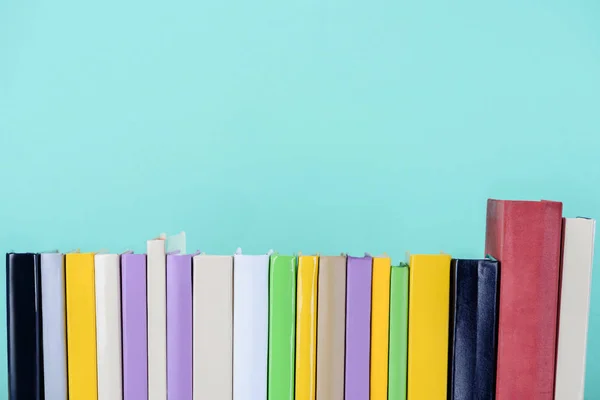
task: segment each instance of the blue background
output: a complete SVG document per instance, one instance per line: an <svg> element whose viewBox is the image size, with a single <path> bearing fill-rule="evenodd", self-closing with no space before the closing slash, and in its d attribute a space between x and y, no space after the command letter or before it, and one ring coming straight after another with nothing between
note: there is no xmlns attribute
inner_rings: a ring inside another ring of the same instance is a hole
<svg viewBox="0 0 600 400"><path fill-rule="evenodd" d="M263 252L270 248L283 252L387 252L398 262L406 252L448 252L456 256L475 257L483 254L486 198L562 199L565 215L600 217L600 4L597 0L507 1L500 2L423 0L399 1L286 0L152 1L0 0L0 223L0 251L87 250L144 250L145 240L161 232L188 232L188 249L230 254L240 245L247 252ZM600 354L600 274L594 275L587 374L587 399L600 399ZM6 393L6 362L0 363L0 393ZM5 359L7 350L1 345L0 358ZM2 323L0 341L6 341Z"/></svg>

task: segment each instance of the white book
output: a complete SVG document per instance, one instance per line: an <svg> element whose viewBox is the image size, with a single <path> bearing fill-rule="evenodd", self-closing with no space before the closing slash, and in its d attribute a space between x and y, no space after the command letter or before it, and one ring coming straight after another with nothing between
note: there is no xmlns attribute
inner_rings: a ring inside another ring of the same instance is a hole
<svg viewBox="0 0 600 400"><path fill-rule="evenodd" d="M193 400L200 400L208 399L215 400L232 400L232 373L233 331L233 257L229 256L195 255L193 261Z"/></svg>
<svg viewBox="0 0 600 400"><path fill-rule="evenodd" d="M563 228L563 258L560 301L555 393L555 400L584 400L584 394L587 334L588 328L591 279L593 257L595 226L595 220L580 218L565 218Z"/></svg>
<svg viewBox="0 0 600 400"><path fill-rule="evenodd" d="M121 304L120 281L120 256L116 254L96 254L94 261L95 285L96 321L97 363L98 395L98 400L122 400L122 369L121 336Z"/></svg>
<svg viewBox="0 0 600 400"><path fill-rule="evenodd" d="M234 305L233 310L234 320L233 371L233 400L267 400L267 368L268 346L268 285L269 255L242 255L239 250L234 256Z"/></svg>

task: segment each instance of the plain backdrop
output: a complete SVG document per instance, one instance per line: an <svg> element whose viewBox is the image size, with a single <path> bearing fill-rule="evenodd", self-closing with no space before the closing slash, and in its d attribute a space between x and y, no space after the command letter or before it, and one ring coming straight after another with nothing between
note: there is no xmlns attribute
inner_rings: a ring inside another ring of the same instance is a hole
<svg viewBox="0 0 600 400"><path fill-rule="evenodd" d="M246 253L281 252L374 254L388 252L395 262L403 261L405 252L446 252L459 257L483 257L486 198L562 200L565 216L600 216L600 3L595 0L502 1L382 0L268 0L152 1L0 0L0 251L88 250L145 251L145 240L164 232L187 231L189 251L232 254L239 245ZM600 397L600 346L600 273L594 277L589 335L587 399ZM6 361L0 362L0 393L6 393ZM0 325L0 342L5 343L5 324ZM2 293L0 319L6 320ZM6 360L6 347L1 345L0 360Z"/></svg>

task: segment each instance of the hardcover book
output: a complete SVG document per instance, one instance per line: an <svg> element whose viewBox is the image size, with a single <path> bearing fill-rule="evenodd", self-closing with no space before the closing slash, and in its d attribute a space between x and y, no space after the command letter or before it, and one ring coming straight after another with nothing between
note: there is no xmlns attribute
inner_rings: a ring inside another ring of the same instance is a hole
<svg viewBox="0 0 600 400"><path fill-rule="evenodd" d="M389 257L375 257L373 260L372 283L371 335L370 384L370 400L387 400L388 394L389 328L390 310L390 293L391 261Z"/></svg>
<svg viewBox="0 0 600 400"><path fill-rule="evenodd" d="M401 266L393 266L391 271L390 292L389 362L388 397L389 400L406 400L407 392L407 361L408 331L408 300L409 278L409 270L408 266L403 265Z"/></svg>

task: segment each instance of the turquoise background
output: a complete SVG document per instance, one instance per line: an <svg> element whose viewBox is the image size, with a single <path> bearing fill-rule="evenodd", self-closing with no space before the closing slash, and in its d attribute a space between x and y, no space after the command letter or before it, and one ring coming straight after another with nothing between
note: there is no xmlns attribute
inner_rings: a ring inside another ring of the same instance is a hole
<svg viewBox="0 0 600 400"><path fill-rule="evenodd" d="M85 249L144 250L145 240L161 232L188 232L188 249L230 254L240 245L247 252L263 252L270 248L283 252L388 252L398 262L406 252L449 252L456 256L475 257L483 254L485 207L487 197L563 200L565 216L600 216L600 2L593 0L526 1L508 0L499 3L459 0L388 1L292 0L150 1L0 0L0 214L0 252ZM594 275L588 360L587 399L600 399L600 348L600 274ZM0 393L6 393L6 362L0 363ZM3 325L0 340L6 342Z"/></svg>

